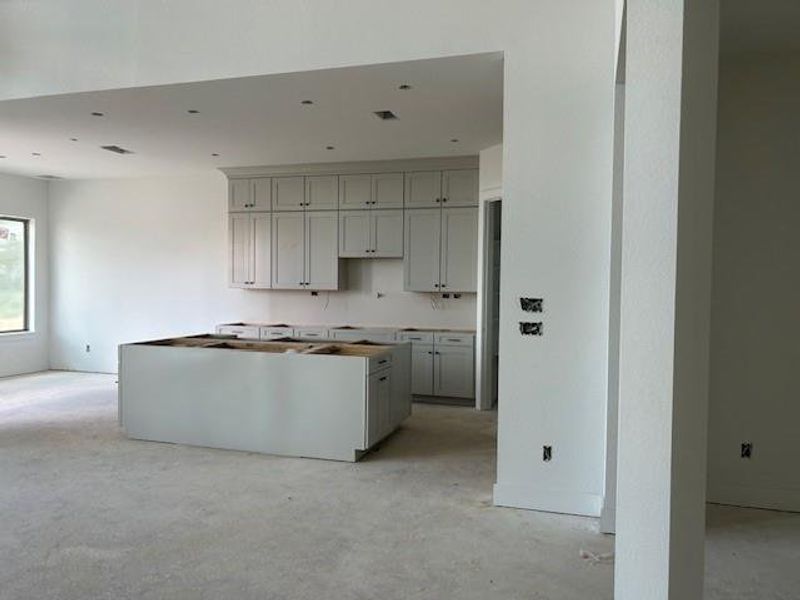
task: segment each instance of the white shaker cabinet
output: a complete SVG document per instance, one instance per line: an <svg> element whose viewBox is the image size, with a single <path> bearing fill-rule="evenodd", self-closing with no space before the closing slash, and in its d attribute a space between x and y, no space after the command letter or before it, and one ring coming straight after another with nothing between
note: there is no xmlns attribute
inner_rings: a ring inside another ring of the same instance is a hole
<svg viewBox="0 0 800 600"><path fill-rule="evenodd" d="M305 289L305 213L301 212L272 213L272 287L278 289Z"/></svg>
<svg viewBox="0 0 800 600"><path fill-rule="evenodd" d="M305 274L304 285L305 289L324 290L336 290L339 286L338 232L338 216L336 212L324 211L310 211L305 214Z"/></svg>
<svg viewBox="0 0 800 600"><path fill-rule="evenodd" d="M343 175L339 176L339 209L365 209L371 207L372 197L372 180L371 175L357 174L353 175Z"/></svg>
<svg viewBox="0 0 800 600"><path fill-rule="evenodd" d="M229 217L229 286L254 289L271 287L271 224L270 213L231 213Z"/></svg>
<svg viewBox="0 0 800 600"><path fill-rule="evenodd" d="M465 169L463 170L450 170L442 172L442 203L443 207L474 206L478 205L479 186L478 175L478 171L474 169Z"/></svg>
<svg viewBox="0 0 800 600"><path fill-rule="evenodd" d="M433 395L433 368L434 346L431 344L416 344L412 344L411 362L412 380L411 387L413 395L423 395L428 396Z"/></svg>
<svg viewBox="0 0 800 600"><path fill-rule="evenodd" d="M418 171L405 173L405 206L409 208L439 207L441 198L441 171Z"/></svg>
<svg viewBox="0 0 800 600"><path fill-rule="evenodd" d="M446 208L442 210L441 255L440 275L440 291L469 292L477 292L478 214L478 208Z"/></svg>
<svg viewBox="0 0 800 600"><path fill-rule="evenodd" d="M369 375L367 390L367 413L366 417L367 423L367 446L372 445L384 437L391 431L392 427L392 369L388 368Z"/></svg>
<svg viewBox="0 0 800 600"><path fill-rule="evenodd" d="M338 234L337 213L333 211L310 211L306 212L277 212L272 214L272 288L279 289L336 290L339 285Z"/></svg>
<svg viewBox="0 0 800 600"><path fill-rule="evenodd" d="M370 210L339 211L339 256L345 258L403 258L403 210L379 210Z"/></svg>
<svg viewBox="0 0 800 600"><path fill-rule="evenodd" d="M438 209L412 209L405 211L405 231L404 276L404 290L411 291L430 292L439 291L440 277L441 229L442 211Z"/></svg>
<svg viewBox="0 0 800 600"><path fill-rule="evenodd" d="M253 179L233 179L229 181L229 212L269 211L271 207L271 178L255 178Z"/></svg>
<svg viewBox="0 0 800 600"><path fill-rule="evenodd" d="M443 345L437 344L434 349L433 362L433 395L440 396L468 398L474 397L474 350L472 346Z"/></svg>
<svg viewBox="0 0 800 600"><path fill-rule="evenodd" d="M307 210L337 210L339 202L339 189L338 178L336 175L326 176L309 176L305 178L305 206Z"/></svg>
<svg viewBox="0 0 800 600"><path fill-rule="evenodd" d="M272 211L300 211L304 210L305 204L305 177L301 176L294 176L290 177L276 177L272 178Z"/></svg>
<svg viewBox="0 0 800 600"><path fill-rule="evenodd" d="M371 176L372 186L372 206L375 208L402 208L404 201L404 173L380 173Z"/></svg>

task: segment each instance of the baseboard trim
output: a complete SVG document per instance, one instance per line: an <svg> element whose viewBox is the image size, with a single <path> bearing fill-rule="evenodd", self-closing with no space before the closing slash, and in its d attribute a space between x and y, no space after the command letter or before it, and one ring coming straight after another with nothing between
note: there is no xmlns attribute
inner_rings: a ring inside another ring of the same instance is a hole
<svg viewBox="0 0 800 600"><path fill-rule="evenodd" d="M600 517L603 499L601 495L571 492L559 490L550 490L529 486L497 483L494 487L494 505L500 506L591 517Z"/></svg>
<svg viewBox="0 0 800 600"><path fill-rule="evenodd" d="M715 485L709 487L707 497L708 503L776 510L791 512L800 512L800 489L774 488L769 488L742 486L729 486Z"/></svg>

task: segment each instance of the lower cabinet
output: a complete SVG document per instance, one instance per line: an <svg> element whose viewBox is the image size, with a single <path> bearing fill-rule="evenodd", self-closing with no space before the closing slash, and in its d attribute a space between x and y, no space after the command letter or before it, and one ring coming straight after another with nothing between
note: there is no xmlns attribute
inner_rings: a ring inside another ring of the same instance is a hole
<svg viewBox="0 0 800 600"><path fill-rule="evenodd" d="M466 398L474 398L474 352L472 347L458 346L436 345L433 357L433 395Z"/></svg>
<svg viewBox="0 0 800 600"><path fill-rule="evenodd" d="M433 375L434 371L433 364L434 354L433 345L425 344L412 344L412 381L411 386L413 395L433 395Z"/></svg>
<svg viewBox="0 0 800 600"><path fill-rule="evenodd" d="M367 447L372 445L390 433L392 428L392 417L391 410L393 389L391 368L387 368L369 375L367 395Z"/></svg>

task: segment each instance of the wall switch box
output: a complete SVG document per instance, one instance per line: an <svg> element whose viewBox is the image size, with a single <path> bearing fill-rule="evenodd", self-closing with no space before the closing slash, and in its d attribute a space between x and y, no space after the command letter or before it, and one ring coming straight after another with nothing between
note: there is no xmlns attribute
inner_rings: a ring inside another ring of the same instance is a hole
<svg viewBox="0 0 800 600"><path fill-rule="evenodd" d="M539 336L543 335L543 322L519 322L519 328L521 335L528 335Z"/></svg>
<svg viewBox="0 0 800 600"><path fill-rule="evenodd" d="M753 447L752 443L746 442L741 444L741 458L744 458L748 459L752 458L752 453Z"/></svg>
<svg viewBox="0 0 800 600"><path fill-rule="evenodd" d="M520 297L520 304L522 311L527 312L539 313L543 312L543 298L538 298Z"/></svg>
<svg viewBox="0 0 800 600"><path fill-rule="evenodd" d="M552 446L546 445L544 446L543 447L543 462L547 462L551 461L552 457Z"/></svg>

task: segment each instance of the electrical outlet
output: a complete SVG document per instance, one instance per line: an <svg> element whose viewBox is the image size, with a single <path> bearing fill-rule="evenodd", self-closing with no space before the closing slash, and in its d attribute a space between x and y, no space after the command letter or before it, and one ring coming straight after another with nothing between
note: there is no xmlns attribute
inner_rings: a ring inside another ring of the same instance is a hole
<svg viewBox="0 0 800 600"><path fill-rule="evenodd" d="M442 298L447 299L451 298L449 293L444 293L443 295L442 293Z"/></svg>
<svg viewBox="0 0 800 600"><path fill-rule="evenodd" d="M552 446L548 445L544 445L543 448L543 460L544 462L548 462L552 460Z"/></svg>
<svg viewBox="0 0 800 600"><path fill-rule="evenodd" d="M318 296L319 294L319 292L317 291L311 291L311 296L314 297Z"/></svg>
<svg viewBox="0 0 800 600"><path fill-rule="evenodd" d="M741 458L748 459L752 458L753 444L748 442L743 442L741 445L741 450L740 452Z"/></svg>
<svg viewBox="0 0 800 600"><path fill-rule="evenodd" d="M88 353L92 352L91 351L91 346L88 344L86 344L85 348L85 352Z"/></svg>

